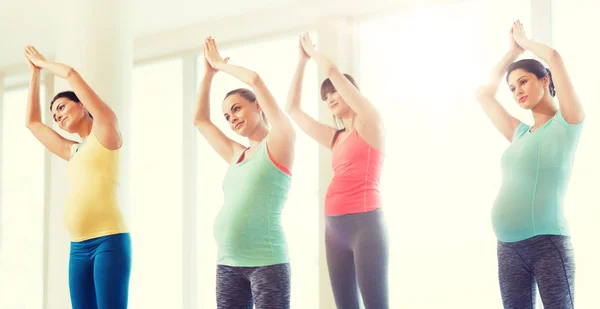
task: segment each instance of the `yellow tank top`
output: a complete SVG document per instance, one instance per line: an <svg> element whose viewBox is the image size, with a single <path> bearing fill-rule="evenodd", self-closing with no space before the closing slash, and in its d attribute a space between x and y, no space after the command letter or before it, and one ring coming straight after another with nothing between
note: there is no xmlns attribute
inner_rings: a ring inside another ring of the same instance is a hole
<svg viewBox="0 0 600 309"><path fill-rule="evenodd" d="M68 165L68 191L63 210L63 219L72 241L82 241L98 237L127 232L127 228L119 206L117 191L119 184L119 150L109 150L102 145L92 131L86 140L81 144L75 144L71 149L71 158Z"/></svg>

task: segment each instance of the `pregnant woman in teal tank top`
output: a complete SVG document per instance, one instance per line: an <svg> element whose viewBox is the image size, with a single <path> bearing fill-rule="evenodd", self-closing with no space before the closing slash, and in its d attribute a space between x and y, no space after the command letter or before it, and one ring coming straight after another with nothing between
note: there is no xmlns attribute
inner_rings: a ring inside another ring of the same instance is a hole
<svg viewBox="0 0 600 309"><path fill-rule="evenodd" d="M498 270L502 300L505 308L535 308L537 284L544 308L574 308L574 282L575 270L573 250L571 245L568 227L564 214L564 200L584 119L584 112L569 78L561 56L553 48L527 39L521 22L517 21L513 25L510 34L511 48L493 70L490 82L478 89L477 97L483 109L492 122L511 144L501 158L502 184L492 209L492 225L498 241ZM497 87L504 73L514 99L520 107L532 111L534 125L528 125L510 115L495 98ZM549 69L537 60L525 59L513 62L527 49L548 64ZM558 103L552 99L556 96Z"/></svg>
<svg viewBox="0 0 600 309"><path fill-rule="evenodd" d="M218 52L215 41L209 37L204 43L205 72L201 82L194 120L194 125L229 166L223 182L224 203L217 217L214 227L214 234L218 249L217 266L217 308L222 309L252 309L254 304L257 308L290 308L290 269L286 239L281 224L281 213L288 196L291 180L291 171L294 159L295 132L289 119L280 108L258 74L243 67L228 64L228 58L223 59ZM226 94L222 107L224 118L234 132L248 139L249 148L230 139L211 122L209 98L212 80L217 71L223 71L249 85L252 89L235 89Z"/></svg>

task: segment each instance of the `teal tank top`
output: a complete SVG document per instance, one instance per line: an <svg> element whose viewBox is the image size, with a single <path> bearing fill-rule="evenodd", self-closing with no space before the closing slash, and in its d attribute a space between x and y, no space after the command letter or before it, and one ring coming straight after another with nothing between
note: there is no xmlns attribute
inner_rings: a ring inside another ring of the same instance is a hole
<svg viewBox="0 0 600 309"><path fill-rule="evenodd" d="M287 199L291 181L290 175L282 171L271 159L268 152L265 138L258 146L254 154L238 164L239 159L243 152L238 153L228 169L223 182L224 204L217 217L214 226L214 234L218 249L217 264L238 267L254 267L280 264L289 262L287 244L281 222L282 210Z"/></svg>
<svg viewBox="0 0 600 309"><path fill-rule="evenodd" d="M502 184L492 210L492 222L494 231L498 240L504 242L515 242L539 235L570 235L564 212L564 200L572 170L573 162L583 123L575 125L567 123L559 110L555 116L538 129L530 132L531 127L523 123L519 124L514 133L511 145L507 148L501 159L502 177Z"/></svg>

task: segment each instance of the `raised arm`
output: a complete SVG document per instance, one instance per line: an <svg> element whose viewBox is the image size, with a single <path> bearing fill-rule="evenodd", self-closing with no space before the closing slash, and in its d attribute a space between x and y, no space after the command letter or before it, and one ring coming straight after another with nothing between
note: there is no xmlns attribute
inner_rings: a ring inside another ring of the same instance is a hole
<svg viewBox="0 0 600 309"><path fill-rule="evenodd" d="M205 138L210 145L227 163L231 163L234 159L234 155L238 152L245 148L244 146L227 137L219 128L214 125L210 119L210 91L213 78L217 71L212 68L204 57L205 72L200 83L200 86L197 101L194 113L194 125L197 129ZM206 56L206 42L204 52Z"/></svg>
<svg viewBox="0 0 600 309"><path fill-rule="evenodd" d="M315 60L319 68L325 72L327 76L331 81L336 90L350 107L356 114L358 120L357 127L360 133L365 137L367 141L381 149L383 142L383 123L381 114L375 106L351 83L331 60L317 50L314 46L309 35L305 33L301 38L301 44L307 54Z"/></svg>
<svg viewBox="0 0 600 309"><path fill-rule="evenodd" d="M324 124L316 120L301 109L301 101L302 83L307 62L310 59L302 47L300 42L299 46L300 54L300 58L294 75L292 81L288 95L286 109L292 120L308 135L322 145L328 148L331 147L332 140L336 130L335 128Z"/></svg>
<svg viewBox="0 0 600 309"><path fill-rule="evenodd" d="M68 161L70 158L70 149L74 142L64 138L48 126L44 124L41 118L41 109L39 99L40 75L40 69L34 65L26 58L31 70L31 77L27 101L26 120L26 126L39 141L50 151L61 158Z"/></svg>
<svg viewBox="0 0 600 309"><path fill-rule="evenodd" d="M256 72L247 69L243 67L229 64L220 57L214 38L208 38L209 42L206 57L210 65L215 69L229 74L237 78L251 87L256 94L257 100L265 115L271 125L271 129L267 137L267 142L269 149L276 160L287 168L291 170L293 163L295 139L295 131L290 120L279 106L261 78Z"/></svg>
<svg viewBox="0 0 600 309"><path fill-rule="evenodd" d="M531 40L526 37L523 25L518 20L513 26L513 35L514 39L521 48L528 50L548 64L556 91L560 110L563 117L569 124L578 124L584 119L585 115L582 105L577 96L568 74L562 58L558 52L552 48L548 46Z"/></svg>
<svg viewBox="0 0 600 309"><path fill-rule="evenodd" d="M47 60L31 45L26 48L26 56L34 65L43 69L47 69L55 75L67 80L69 84L85 108L94 118L93 130L100 142L107 148L112 150L120 148L122 143L122 138L118 127L118 123L116 115L110 107L106 104L100 98L76 70L71 67L61 63L52 62Z"/></svg>
<svg viewBox="0 0 600 309"><path fill-rule="evenodd" d="M514 40L512 36L512 28L509 34L510 46L508 51L495 66L490 73L489 80L479 87L476 92L477 100L484 111L493 124L508 141L512 141L513 134L520 121L508 113L508 112L496 98L496 95L499 84L511 63L515 61L524 51Z"/></svg>

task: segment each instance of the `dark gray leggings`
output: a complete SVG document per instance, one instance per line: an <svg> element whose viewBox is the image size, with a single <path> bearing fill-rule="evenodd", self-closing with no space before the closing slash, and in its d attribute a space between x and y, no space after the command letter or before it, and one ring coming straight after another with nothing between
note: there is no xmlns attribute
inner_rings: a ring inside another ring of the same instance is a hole
<svg viewBox="0 0 600 309"><path fill-rule="evenodd" d="M503 304L505 309L534 309L536 305L536 283L539 290L544 309L574 309L574 285L575 267L573 250L569 237L552 235L540 235L521 241L509 243L498 242L498 260L500 287Z"/></svg>
<svg viewBox="0 0 600 309"><path fill-rule="evenodd" d="M218 309L253 309L253 303L256 309L290 309L290 288L291 272L290 265L286 263L274 265L258 267L236 267L221 265L217 265L217 283L216 285L217 293L216 297Z"/></svg>
<svg viewBox="0 0 600 309"><path fill-rule="evenodd" d="M359 309L358 287L366 309L385 309L389 308L388 291L388 254L387 235L384 224L381 210L369 211L371 212L326 217L326 253L330 280L337 308L342 309Z"/></svg>

